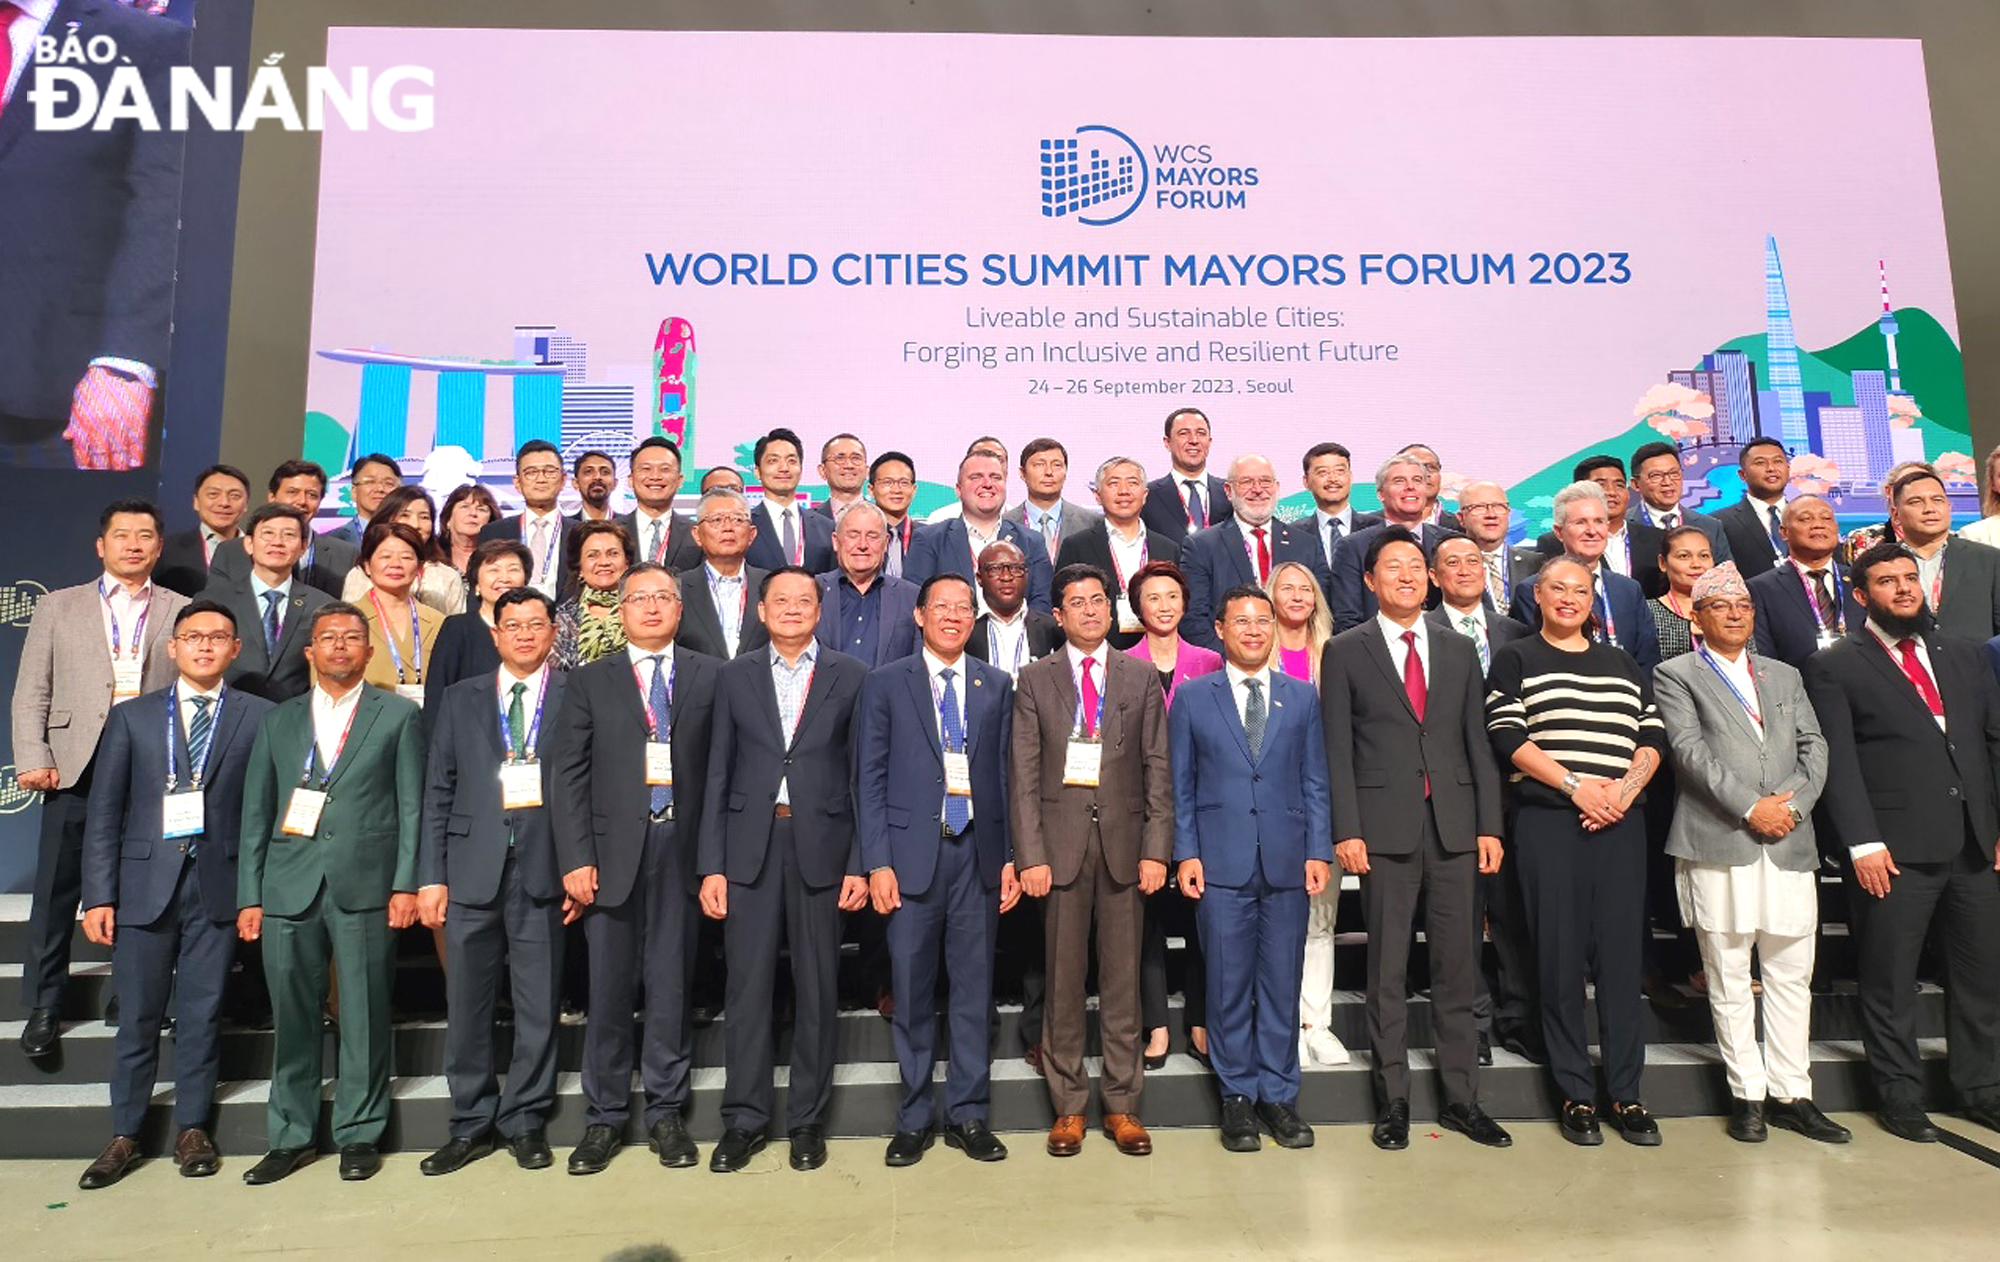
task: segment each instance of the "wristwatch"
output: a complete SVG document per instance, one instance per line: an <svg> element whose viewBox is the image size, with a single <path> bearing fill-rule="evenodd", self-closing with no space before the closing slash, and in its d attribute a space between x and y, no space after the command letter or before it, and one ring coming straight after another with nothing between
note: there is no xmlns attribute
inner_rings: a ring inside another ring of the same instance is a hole
<svg viewBox="0 0 2000 1262"><path fill-rule="evenodd" d="M1566 774L1560 785L1561 791L1567 796L1573 796L1580 786L1580 777L1576 772L1572 771Z"/></svg>
<svg viewBox="0 0 2000 1262"><path fill-rule="evenodd" d="M1804 823L1805 816L1796 805L1788 801L1785 806L1794 826Z"/></svg>

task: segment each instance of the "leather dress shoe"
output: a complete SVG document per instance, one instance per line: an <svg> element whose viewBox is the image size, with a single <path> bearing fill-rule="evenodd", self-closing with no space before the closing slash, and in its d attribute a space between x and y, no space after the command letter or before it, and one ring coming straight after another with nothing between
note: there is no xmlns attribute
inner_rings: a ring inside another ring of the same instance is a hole
<svg viewBox="0 0 2000 1262"><path fill-rule="evenodd" d="M599 1173L605 1169L622 1145L620 1130L608 1124L598 1123L587 1126L581 1140L568 1159L567 1168L571 1175L585 1175Z"/></svg>
<svg viewBox="0 0 2000 1262"><path fill-rule="evenodd" d="M1085 1120L1083 1115L1058 1115L1048 1133L1046 1147L1049 1155L1059 1157L1076 1156L1080 1151L1085 1131Z"/></svg>
<svg viewBox="0 0 2000 1262"><path fill-rule="evenodd" d="M1662 1142L1662 1135L1656 1122L1640 1102L1634 1101L1614 1103L1610 1115L1612 1125L1626 1141L1638 1146L1659 1146Z"/></svg>
<svg viewBox="0 0 2000 1262"><path fill-rule="evenodd" d="M1124 1155L1143 1156L1152 1153L1152 1143L1149 1135L1135 1114L1106 1113L1103 1120L1103 1128L1106 1135L1112 1139L1118 1151Z"/></svg>
<svg viewBox="0 0 2000 1262"><path fill-rule="evenodd" d="M1477 1064L1481 1067L1490 1067L1494 1065L1493 1046L1490 1034L1481 1030L1477 1035Z"/></svg>
<svg viewBox="0 0 2000 1262"><path fill-rule="evenodd" d="M656 1154L661 1165L668 1168L692 1168L699 1163L698 1149L687 1132L681 1112L677 1109L669 1109L649 1128L648 1149Z"/></svg>
<svg viewBox="0 0 2000 1262"><path fill-rule="evenodd" d="M1963 1111L1963 1115L1968 1119L1995 1130L2000 1130L2000 1099L1982 1099L1969 1102ZM1795 1101L1794 1105L1802 1103L1809 1109L1816 1113L1809 1101ZM1820 1119L1828 1125L1835 1125L1822 1115Z"/></svg>
<svg viewBox="0 0 2000 1262"><path fill-rule="evenodd" d="M1381 1110L1371 1132L1371 1140L1377 1148L1387 1151L1400 1151L1408 1148L1409 1140L1409 1106L1406 1098L1397 1098L1388 1102Z"/></svg>
<svg viewBox="0 0 2000 1262"><path fill-rule="evenodd" d="M382 1162L379 1151L373 1143L354 1143L342 1146L339 1155L339 1178L344 1181L365 1181L380 1171Z"/></svg>
<svg viewBox="0 0 2000 1262"><path fill-rule="evenodd" d="M174 1162L183 1177L208 1177L218 1172L220 1164L219 1155L208 1133L198 1126L182 1129L176 1139L174 1150Z"/></svg>
<svg viewBox="0 0 2000 1262"><path fill-rule="evenodd" d="M1802 1097L1786 1102L1768 1098L1764 1103L1764 1114L1769 1125L1793 1131L1818 1142L1840 1144L1851 1142L1853 1133L1846 1127L1834 1122L1818 1109L1810 1099Z"/></svg>
<svg viewBox="0 0 2000 1262"><path fill-rule="evenodd" d="M935 1133L928 1129L918 1131L897 1131L886 1148L885 1164L892 1168L901 1168L915 1165L922 1159L924 1152L934 1143Z"/></svg>
<svg viewBox="0 0 2000 1262"><path fill-rule="evenodd" d="M1926 1113L1921 1107L1911 1104L1884 1105L1878 1117L1883 1128L1893 1135L1910 1142L1925 1143L1939 1142L1939 1134Z"/></svg>
<svg viewBox="0 0 2000 1262"><path fill-rule="evenodd" d="M1761 1143L1767 1141L1768 1135L1764 1103L1733 1098L1726 1132L1731 1139L1743 1143Z"/></svg>
<svg viewBox="0 0 2000 1262"><path fill-rule="evenodd" d="M1315 1141L1314 1131L1300 1116L1292 1103L1258 1103L1255 1107L1255 1114L1281 1148L1298 1149L1312 1147Z"/></svg>
<svg viewBox="0 0 2000 1262"><path fill-rule="evenodd" d="M1579 1146L1599 1146L1604 1142L1594 1105L1580 1101L1567 1101L1563 1106L1560 1116L1560 1130L1564 1139Z"/></svg>
<svg viewBox="0 0 2000 1262"><path fill-rule="evenodd" d="M809 1171L823 1166L827 1159L827 1148L823 1127L814 1125L795 1129L789 1132L789 1163L792 1169L800 1171Z"/></svg>
<svg viewBox="0 0 2000 1262"><path fill-rule="evenodd" d="M59 1048L60 1042L59 1024L57 1010L53 1008L35 1008L30 1014L19 1040L22 1052L33 1059L51 1054Z"/></svg>
<svg viewBox="0 0 2000 1262"><path fill-rule="evenodd" d="M477 1137L453 1137L443 1147L421 1161L420 1170L425 1176L437 1176L456 1172L472 1162L492 1154L493 1144L491 1135L483 1134Z"/></svg>
<svg viewBox="0 0 2000 1262"><path fill-rule="evenodd" d="M751 1157L766 1147L767 1137L763 1132L754 1133L734 1127L728 1128L712 1152L709 1167L713 1173L735 1173L746 1167Z"/></svg>
<svg viewBox="0 0 2000 1262"><path fill-rule="evenodd" d="M546 1169L553 1164L553 1154L543 1129L537 1128L506 1140L506 1146L521 1169L530 1170Z"/></svg>
<svg viewBox="0 0 2000 1262"><path fill-rule="evenodd" d="M95 1190L111 1186L120 1180L139 1156L137 1140L126 1136L115 1136L79 1179L78 1186L84 1190Z"/></svg>
<svg viewBox="0 0 2000 1262"><path fill-rule="evenodd" d="M1223 1096L1220 1135L1225 1150L1232 1152L1255 1152L1261 1148L1261 1139L1251 1101L1246 1096L1232 1094Z"/></svg>
<svg viewBox="0 0 2000 1262"><path fill-rule="evenodd" d="M243 1175L245 1183L251 1185L264 1185L275 1184L317 1158L317 1152L310 1148L272 1149Z"/></svg>
<svg viewBox="0 0 2000 1262"><path fill-rule="evenodd" d="M1463 1104L1447 1104L1440 1110L1439 1121L1445 1129L1455 1131L1484 1146L1499 1148L1511 1147L1512 1136L1488 1115L1477 1102Z"/></svg>
<svg viewBox="0 0 2000 1262"><path fill-rule="evenodd" d="M1008 1155L1006 1147L990 1130L984 1120L975 1118L956 1124L948 1124L944 1129L944 1137L948 1146L962 1151L974 1161L991 1162L1003 1160Z"/></svg>

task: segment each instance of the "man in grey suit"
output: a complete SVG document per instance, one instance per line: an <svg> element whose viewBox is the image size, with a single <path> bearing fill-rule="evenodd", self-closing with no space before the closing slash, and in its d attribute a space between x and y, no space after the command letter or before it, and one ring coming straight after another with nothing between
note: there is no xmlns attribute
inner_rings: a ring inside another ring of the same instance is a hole
<svg viewBox="0 0 2000 1262"><path fill-rule="evenodd" d="M816 637L820 644L857 658L871 668L917 653L919 639L914 619L919 585L881 572L889 537L886 518L881 509L864 500L843 506L832 538L839 569L819 576L820 606Z"/></svg>
<svg viewBox="0 0 2000 1262"><path fill-rule="evenodd" d="M1733 562L1703 573L1691 593L1700 647L1655 669L1654 694L1669 741L1679 789L1665 851L1673 858L1683 921L1695 931L1707 979L1710 1005L1732 1096L1728 1135L1741 1142L1763 1142L1772 1123L1823 1142L1846 1143L1851 1134L1819 1111L1810 1099L1810 985L1815 953L1818 854L1811 815L1828 775L1828 746L1797 669L1749 651L1756 606ZM1761 966L1765 1042L1760 1050L1751 968L1753 949Z"/></svg>
<svg viewBox="0 0 2000 1262"><path fill-rule="evenodd" d="M1032 440L1020 452L1019 469L1028 493L1024 500L1006 509L1001 516L1024 527L1030 534L1043 540L1052 568L1063 541L1086 529L1100 519L1097 513L1063 498L1067 472L1067 451L1061 442L1054 438L1045 437Z"/></svg>
<svg viewBox="0 0 2000 1262"><path fill-rule="evenodd" d="M23 1002L30 1012L19 1042L29 1057L49 1055L59 1046L59 1016L82 887L83 838L95 748L111 707L171 683L176 673L166 649L174 617L188 600L151 580L164 543L159 510L145 500L118 500L101 513L97 552L104 570L93 582L51 591L37 602L23 645L11 708L12 746L20 788L44 794L28 953L23 969Z"/></svg>
<svg viewBox="0 0 2000 1262"><path fill-rule="evenodd" d="M203 596L230 609L243 646L229 669L229 684L275 703L306 693L312 685L305 649L313 613L333 598L295 575L295 566L304 549L309 528L305 514L287 504L266 503L252 513L244 531L251 571L233 578L214 573Z"/></svg>

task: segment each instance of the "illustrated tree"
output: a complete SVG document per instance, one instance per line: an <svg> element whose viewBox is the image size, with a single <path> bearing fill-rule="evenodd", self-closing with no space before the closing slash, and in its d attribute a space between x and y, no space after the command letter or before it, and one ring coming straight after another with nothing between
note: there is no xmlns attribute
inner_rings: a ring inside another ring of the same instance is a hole
<svg viewBox="0 0 2000 1262"><path fill-rule="evenodd" d="M1633 416L1652 427L1664 437L1675 441L1709 436L1713 431L1714 404L1709 395L1687 386L1669 382L1654 385L1634 404Z"/></svg>
<svg viewBox="0 0 2000 1262"><path fill-rule="evenodd" d="M1842 475L1838 463L1818 454L1808 452L1792 457L1790 486L1800 494L1822 494L1841 481Z"/></svg>

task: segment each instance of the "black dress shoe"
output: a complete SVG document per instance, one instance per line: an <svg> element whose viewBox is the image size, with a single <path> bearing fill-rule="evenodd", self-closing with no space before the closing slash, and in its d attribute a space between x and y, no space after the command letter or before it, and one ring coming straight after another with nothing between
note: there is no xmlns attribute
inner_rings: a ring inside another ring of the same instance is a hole
<svg viewBox="0 0 2000 1262"><path fill-rule="evenodd" d="M1445 1129L1455 1131L1484 1146L1499 1148L1511 1147L1512 1136L1488 1115L1477 1102L1467 1104L1447 1104L1440 1110L1439 1121Z"/></svg>
<svg viewBox="0 0 2000 1262"><path fill-rule="evenodd" d="M243 1174L245 1183L251 1185L267 1185L279 1182L303 1166L316 1159L317 1153L311 1148L274 1149Z"/></svg>
<svg viewBox="0 0 2000 1262"><path fill-rule="evenodd" d="M1545 1065L1549 1062L1546 1049L1539 1041L1514 1037L1504 1037L1501 1046L1512 1054L1535 1065Z"/></svg>
<svg viewBox="0 0 2000 1262"><path fill-rule="evenodd" d="M1399 1151L1407 1148L1409 1141L1409 1108L1407 1098L1397 1098L1388 1102L1381 1110L1371 1132L1371 1140L1377 1148L1386 1151Z"/></svg>
<svg viewBox="0 0 2000 1262"><path fill-rule="evenodd" d="M536 1128L506 1141L507 1147L521 1169L536 1170L547 1168L553 1164L553 1154L543 1129Z"/></svg>
<svg viewBox="0 0 2000 1262"><path fill-rule="evenodd" d="M972 1119L963 1123L946 1125L944 1135L947 1145L965 1152L974 1161L991 1162L1005 1159L1008 1154L1005 1146L990 1130L982 1119Z"/></svg>
<svg viewBox="0 0 2000 1262"><path fill-rule="evenodd" d="M1768 1137L1764 1103L1732 1098L1731 1112L1726 1132L1731 1139L1744 1143L1763 1143Z"/></svg>
<svg viewBox="0 0 2000 1262"><path fill-rule="evenodd" d="M710 1171L720 1173L731 1173L740 1171L747 1166L750 1158L766 1146L767 1138L763 1132L753 1133L739 1128L728 1128L712 1152L710 1162Z"/></svg>
<svg viewBox="0 0 2000 1262"><path fill-rule="evenodd" d="M661 1165L668 1168L691 1168L698 1164L698 1149L687 1132L682 1115L678 1109L669 1109L649 1129L648 1148L657 1155Z"/></svg>
<svg viewBox="0 0 2000 1262"><path fill-rule="evenodd" d="M421 1161L420 1170L425 1176L437 1176L455 1172L467 1165L492 1153L493 1143L490 1134L472 1138L456 1137L449 1140L446 1145Z"/></svg>
<svg viewBox="0 0 2000 1262"><path fill-rule="evenodd" d="M381 1158L376 1145L369 1143L355 1143L342 1146L339 1156L339 1178L344 1181L364 1181L378 1173L381 1167Z"/></svg>
<svg viewBox="0 0 2000 1262"><path fill-rule="evenodd" d="M1604 1142L1594 1106L1588 1103L1577 1101L1565 1102L1560 1115L1560 1127L1563 1138L1578 1146L1599 1146Z"/></svg>
<svg viewBox="0 0 2000 1262"><path fill-rule="evenodd" d="M568 1159L567 1168L571 1175L586 1175L602 1172L622 1145L620 1130L607 1124L587 1125L583 1138Z"/></svg>
<svg viewBox="0 0 2000 1262"><path fill-rule="evenodd" d="M689 1015L690 1026L694 1029L706 1029L714 1024L718 1016L718 1009L712 1005L698 1003L690 1007Z"/></svg>
<svg viewBox="0 0 2000 1262"><path fill-rule="evenodd" d="M823 1126L806 1126L789 1131L789 1163L792 1169L800 1171L814 1170L824 1165L827 1159L827 1149Z"/></svg>
<svg viewBox="0 0 2000 1262"><path fill-rule="evenodd" d="M1614 1103L1610 1115L1612 1125L1626 1141L1638 1146L1659 1146L1662 1142L1662 1136L1657 1123L1638 1101Z"/></svg>
<svg viewBox="0 0 2000 1262"><path fill-rule="evenodd" d="M1939 1134L1924 1110L1916 1105L1886 1105L1878 1115L1878 1119L1885 1130L1899 1138L1916 1143L1939 1143Z"/></svg>
<svg viewBox="0 0 2000 1262"><path fill-rule="evenodd" d="M1853 1133L1846 1127L1834 1122L1818 1109L1810 1099L1802 1097L1786 1102L1768 1098L1764 1103L1764 1114L1769 1125L1793 1131L1818 1142L1840 1144L1851 1142Z"/></svg>
<svg viewBox="0 0 2000 1262"><path fill-rule="evenodd" d="M1261 1138L1251 1101L1244 1095L1225 1095L1222 1099L1221 1141L1225 1149L1232 1152L1255 1152L1261 1148Z"/></svg>
<svg viewBox="0 0 2000 1262"><path fill-rule="evenodd" d="M79 1178L78 1185L81 1190L96 1190L111 1186L121 1180L139 1156L137 1141L132 1137L116 1136Z"/></svg>
<svg viewBox="0 0 2000 1262"><path fill-rule="evenodd" d="M52 1008L36 1008L31 1012L20 1037L20 1047L28 1057L37 1058L51 1054L58 1049L60 1040L57 1009Z"/></svg>
<svg viewBox="0 0 2000 1262"><path fill-rule="evenodd" d="M935 1140L935 1133L927 1129L922 1131L897 1131L886 1149L885 1164L893 1169L916 1165Z"/></svg>
<svg viewBox="0 0 2000 1262"><path fill-rule="evenodd" d="M1315 1140L1314 1131L1300 1116L1292 1104L1258 1102L1255 1107L1255 1114L1264 1127L1270 1131L1276 1143L1283 1148L1296 1149L1312 1147Z"/></svg>
<svg viewBox="0 0 2000 1262"><path fill-rule="evenodd" d="M1477 1064L1482 1067L1490 1067L1494 1064L1492 1040L1490 1034L1480 1030L1477 1035Z"/></svg>
<svg viewBox="0 0 2000 1262"><path fill-rule="evenodd" d="M1968 1119L1995 1130L2000 1130L2000 1100L1984 1099L1977 1101L1969 1102L1963 1111L1963 1115ZM1804 1103L1808 1109L1812 1108L1810 1101L1794 1101L1795 1104ZM1822 1115L1821 1120L1826 1121L1828 1125L1834 1125Z"/></svg>

